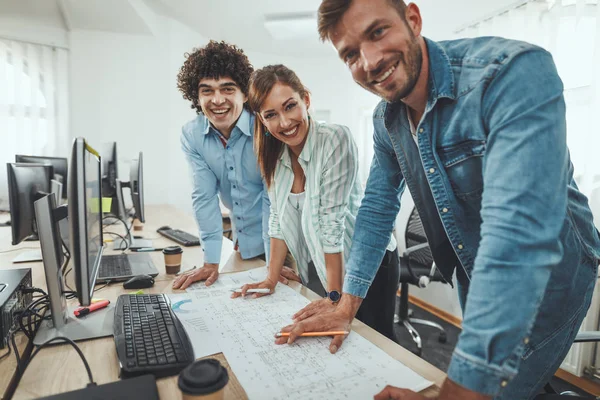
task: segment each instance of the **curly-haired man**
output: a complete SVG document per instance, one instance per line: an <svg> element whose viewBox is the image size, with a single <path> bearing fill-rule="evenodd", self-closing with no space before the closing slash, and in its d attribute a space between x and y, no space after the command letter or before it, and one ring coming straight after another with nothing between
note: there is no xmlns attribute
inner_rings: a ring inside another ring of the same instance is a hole
<svg viewBox="0 0 600 400"><path fill-rule="evenodd" d="M246 106L249 79L253 68L244 52L235 46L222 42L210 41L205 47L197 49L187 56L178 76L178 87L184 98L191 101L198 115L182 127L181 144L189 164L193 179L194 187L192 194L193 205L204 250L204 267L181 276L174 281L173 288L185 289L194 281L205 280L207 287L216 281L221 254L223 227L218 197L230 211L235 248L239 251L243 259L262 257L269 252L268 223L270 204L253 149L253 135L254 117ZM300 280L291 270L287 269L281 274L291 279Z"/></svg>

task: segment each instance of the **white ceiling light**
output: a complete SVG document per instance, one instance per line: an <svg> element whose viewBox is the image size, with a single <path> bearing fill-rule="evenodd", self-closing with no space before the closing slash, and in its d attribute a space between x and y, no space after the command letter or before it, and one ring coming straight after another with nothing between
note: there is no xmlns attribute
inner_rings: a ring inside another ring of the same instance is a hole
<svg viewBox="0 0 600 400"><path fill-rule="evenodd" d="M270 34L275 40L284 40L299 39L313 37L316 39L318 37L317 28L317 20L315 12L306 12L304 13L281 14L265 15L265 19L264 26Z"/></svg>

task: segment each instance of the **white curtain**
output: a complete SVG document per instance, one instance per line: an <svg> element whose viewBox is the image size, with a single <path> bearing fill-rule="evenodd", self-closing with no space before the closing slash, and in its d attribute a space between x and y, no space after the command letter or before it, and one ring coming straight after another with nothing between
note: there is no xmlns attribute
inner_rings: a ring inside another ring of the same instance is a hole
<svg viewBox="0 0 600 400"><path fill-rule="evenodd" d="M0 209L7 209L6 162L14 162L14 154L22 154L56 156L67 156L69 136L68 123L69 119L68 108L68 51L64 49L10 40L0 39Z"/></svg>
<svg viewBox="0 0 600 400"><path fill-rule="evenodd" d="M493 17L463 28L456 32L456 38L482 36L499 36L526 41L540 46L551 52L565 87L565 99L567 106L567 138L571 156L575 169L575 178L582 192L588 196L595 215L596 225L600 222L600 117L600 22L600 8L597 0L533 0L511 9L503 10Z"/></svg>

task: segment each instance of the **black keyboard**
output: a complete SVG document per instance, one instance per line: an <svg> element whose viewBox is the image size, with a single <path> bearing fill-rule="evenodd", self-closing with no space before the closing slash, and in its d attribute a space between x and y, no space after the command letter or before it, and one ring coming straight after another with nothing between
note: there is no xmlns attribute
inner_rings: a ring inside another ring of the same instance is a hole
<svg viewBox="0 0 600 400"><path fill-rule="evenodd" d="M200 241L198 237L184 231L177 229L172 229L160 229L156 231L166 237L184 246L200 246Z"/></svg>
<svg viewBox="0 0 600 400"><path fill-rule="evenodd" d="M114 338L118 357L121 368L121 377L128 377L146 374L152 374L158 378L177 374L188 365L194 361L194 353L192 345L182 324L171 309L169 298L165 295L159 294L142 295L120 295L117 301L114 318Z"/></svg>
<svg viewBox="0 0 600 400"><path fill-rule="evenodd" d="M132 269L127 255L111 255L102 258L99 270L98 277L101 278L109 277L130 276L132 275Z"/></svg>

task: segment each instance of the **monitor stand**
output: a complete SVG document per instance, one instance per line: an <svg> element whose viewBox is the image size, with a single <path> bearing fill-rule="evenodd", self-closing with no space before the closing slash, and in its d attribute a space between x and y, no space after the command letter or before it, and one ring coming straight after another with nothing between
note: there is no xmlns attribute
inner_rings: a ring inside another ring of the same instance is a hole
<svg viewBox="0 0 600 400"><path fill-rule="evenodd" d="M58 226L59 219L54 196L46 196L34 203L43 258L44 268L50 305L51 321L43 321L34 340L34 345L39 345L56 336L63 336L76 341L109 336L113 335L114 304L102 309L91 313L81 318L74 317L73 311L75 307L67 307L64 291L65 287L61 269L63 257L61 241Z"/></svg>
<svg viewBox="0 0 600 400"><path fill-rule="evenodd" d="M56 328L53 319L43 321L34 339L34 345L38 346L51 339L58 336L63 336L75 341L87 340L95 338L113 336L113 321L115 308L113 304L109 304L108 306L100 310L91 313L81 318L76 318L73 313L77 306L69 307L66 314L66 321L58 328Z"/></svg>
<svg viewBox="0 0 600 400"><path fill-rule="evenodd" d="M36 262L43 261L42 257L42 253L41 250L28 250L30 251L25 251L16 256L13 260L12 258L12 263L17 263Z"/></svg>

